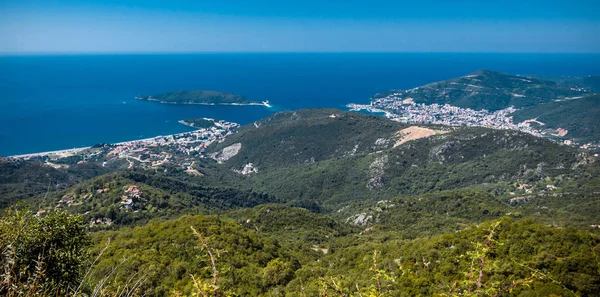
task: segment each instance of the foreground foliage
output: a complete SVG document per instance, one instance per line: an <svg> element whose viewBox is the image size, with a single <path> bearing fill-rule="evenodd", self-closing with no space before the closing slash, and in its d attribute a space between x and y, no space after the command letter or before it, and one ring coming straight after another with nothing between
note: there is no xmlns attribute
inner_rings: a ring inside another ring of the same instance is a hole
<svg viewBox="0 0 600 297"><path fill-rule="evenodd" d="M98 263L92 275L92 279L100 279L115 267L119 267L113 280L115 288L133 278L142 278L143 282L140 287L140 293L149 296L165 296L176 291L183 294L190 294L194 290L195 284L192 274L196 280L212 279L211 259L190 228L191 226L204 237L216 259L219 278L218 286L240 296L258 296L278 287L284 286L294 277L294 271L300 267L300 263L310 260L310 253L306 256L305 252L293 252L293 248L281 244L275 240L245 229L231 222L220 220L215 217L185 216L176 220L168 221L153 221L141 227L125 228L118 231L100 232L93 237L97 245L94 251L98 252L110 238L111 244Z"/></svg>
<svg viewBox="0 0 600 297"><path fill-rule="evenodd" d="M30 212L10 208L0 221L0 249L1 253L0 264L2 268L0 283L0 295L6 296L39 295L63 295L77 291L82 278L82 274L87 258L87 246L89 242L89 238L84 226L83 217L76 215L69 215L63 212L55 212L43 217L34 216Z"/></svg>
<svg viewBox="0 0 600 297"><path fill-rule="evenodd" d="M459 232L409 240L389 237L395 235L393 230L375 230L336 236L326 243L328 253L317 250L299 240L280 242L275 239L277 227L262 233L241 226L229 220L212 216L184 216L176 220L154 221L140 227L93 233L91 254L100 256L93 261L87 257L88 236L83 227L81 217L58 212L39 218L26 211L8 210L3 217L0 232L3 252L2 263L3 271L1 293L8 296L34 295L43 296L67 295L96 296L335 296L551 296L596 296L600 291L600 234L581 229L549 227L527 219L518 221L508 218L471 226Z"/></svg>

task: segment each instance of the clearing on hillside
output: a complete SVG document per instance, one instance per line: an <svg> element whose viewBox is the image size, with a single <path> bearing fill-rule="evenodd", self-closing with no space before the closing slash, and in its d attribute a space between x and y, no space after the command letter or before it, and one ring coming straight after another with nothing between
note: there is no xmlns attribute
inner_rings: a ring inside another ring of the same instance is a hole
<svg viewBox="0 0 600 297"><path fill-rule="evenodd" d="M400 136L403 137L395 142L394 147L399 146L409 141L432 136L438 134L442 134L447 133L450 131L439 130L435 130L428 128L416 126L412 126L401 130L396 133L396 136Z"/></svg>

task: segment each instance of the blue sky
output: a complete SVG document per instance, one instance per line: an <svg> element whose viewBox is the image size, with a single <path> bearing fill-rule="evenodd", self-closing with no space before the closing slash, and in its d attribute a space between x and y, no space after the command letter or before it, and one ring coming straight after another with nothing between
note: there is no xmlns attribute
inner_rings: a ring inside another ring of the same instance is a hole
<svg viewBox="0 0 600 297"><path fill-rule="evenodd" d="M432 0L410 1L374 0L369 1L349 0L298 1L294 0L269 1L265 0L171 1L56 1L0 0L0 53L10 54L63 53L178 53L201 52L592 52L600 53L600 1L576 0L566 1L508 0L448 1Z"/></svg>

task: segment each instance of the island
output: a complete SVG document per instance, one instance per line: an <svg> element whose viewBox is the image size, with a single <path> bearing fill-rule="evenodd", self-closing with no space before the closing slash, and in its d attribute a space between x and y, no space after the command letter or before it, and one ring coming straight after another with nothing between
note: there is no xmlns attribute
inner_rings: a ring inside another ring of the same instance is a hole
<svg viewBox="0 0 600 297"><path fill-rule="evenodd" d="M140 100L157 101L162 103L175 104L189 104L212 105L235 105L239 106L260 105L270 107L269 102L265 101L259 102L248 99L243 96L227 92L214 91L210 90L180 90L148 96L136 96L135 98Z"/></svg>

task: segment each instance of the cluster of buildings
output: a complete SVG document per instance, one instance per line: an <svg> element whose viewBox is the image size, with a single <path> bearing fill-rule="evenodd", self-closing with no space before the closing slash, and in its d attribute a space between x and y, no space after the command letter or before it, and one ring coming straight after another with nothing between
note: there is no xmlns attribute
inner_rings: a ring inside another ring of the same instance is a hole
<svg viewBox="0 0 600 297"><path fill-rule="evenodd" d="M109 226L113 224L112 220L110 218L102 217L103 218L91 219L90 219L89 223L90 227L99 226L103 226L101 225L108 226Z"/></svg>
<svg viewBox="0 0 600 297"><path fill-rule="evenodd" d="M131 185L123 192L125 192L121 199L121 207L126 209L130 209L133 208L135 202L139 201L141 197L142 193L137 186L133 185Z"/></svg>
<svg viewBox="0 0 600 297"><path fill-rule="evenodd" d="M75 195L67 194L66 194L58 201L55 207L57 209L68 207L72 205L76 202L76 198ZM80 201L78 202L81 202L81 200L85 200L92 197L92 193L88 193L79 196ZM100 193L102 192L97 192Z"/></svg>
<svg viewBox="0 0 600 297"><path fill-rule="evenodd" d="M77 156L77 164L95 162L104 167L116 166L121 167L123 162L128 162L128 169L136 167L149 168L157 168L164 165L170 165L181 168L191 175L202 175L192 167L194 159L209 157L214 158L214 156L205 156L204 151L215 142L221 142L241 126L236 123L205 118L201 120L209 123L208 127L194 127L193 123L188 123L184 121L180 123L196 128L192 131L165 136L159 136L151 138L124 142L108 145L100 145L87 148L82 148L53 152L26 155L6 158L10 160L27 160L33 158L39 158L44 161L46 166L57 168L67 168L75 164L70 160L62 161L66 158ZM256 172L256 168L251 165L241 170L245 174ZM72 201L59 202L60 207L68 206ZM123 161L114 163L119 160Z"/></svg>
<svg viewBox="0 0 600 297"><path fill-rule="evenodd" d="M165 164L169 162L174 162L173 157L175 155L200 156L202 159L205 149L215 141L222 141L227 136L233 133L233 130L239 127L239 124L230 122L212 120L214 125L207 128L200 128L194 131L165 136L159 136L152 138L126 142L116 144L110 149L106 155L108 161L103 162L103 166L107 166L111 159L117 158L126 159L129 163L129 168L133 168L136 163L144 167L157 167Z"/></svg>
<svg viewBox="0 0 600 297"><path fill-rule="evenodd" d="M513 123L511 114L517 110L512 107L492 112L485 110L476 110L449 105L416 103L410 98L402 99L402 93L393 93L382 98L374 98L369 105L348 104L348 107L354 110L367 110L373 112L384 112L387 117L397 121L414 124L419 123L436 124L454 126L479 126L500 129L508 129L517 130L538 136L542 136L540 132L534 128L527 122L516 124Z"/></svg>
<svg viewBox="0 0 600 297"><path fill-rule="evenodd" d="M74 203L75 199L73 196L69 195L65 195L60 199L55 207L57 209L67 207Z"/></svg>

